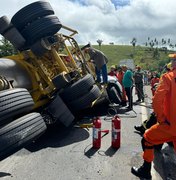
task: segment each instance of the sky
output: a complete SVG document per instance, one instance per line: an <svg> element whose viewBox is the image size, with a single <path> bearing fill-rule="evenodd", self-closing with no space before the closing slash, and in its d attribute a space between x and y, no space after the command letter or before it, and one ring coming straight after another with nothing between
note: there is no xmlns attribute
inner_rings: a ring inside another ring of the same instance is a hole
<svg viewBox="0 0 176 180"><path fill-rule="evenodd" d="M76 41L77 39L78 44L83 45L89 42L93 45L97 43L98 38L104 42L101 44L107 44L111 43L123 45L127 44L128 45L134 37L137 39L137 44L144 45L148 40L148 36L151 40L156 38L160 44L162 39L170 39L172 44L176 44L176 12L175 7L176 5L175 0L48 0L54 10L55 14L59 19L62 24L78 31L78 35L75 36ZM10 20L16 12L25 6L37 0L6 0L1 2L0 9L0 17L6 15Z"/></svg>

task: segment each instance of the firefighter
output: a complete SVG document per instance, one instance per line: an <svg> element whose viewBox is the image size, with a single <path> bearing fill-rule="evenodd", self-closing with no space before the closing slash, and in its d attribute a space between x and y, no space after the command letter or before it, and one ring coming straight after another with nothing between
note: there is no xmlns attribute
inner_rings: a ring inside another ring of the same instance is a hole
<svg viewBox="0 0 176 180"><path fill-rule="evenodd" d="M157 123L147 130L145 132L141 141L143 150L143 156L144 162L142 166L138 168L134 167L131 168L131 172L135 175L141 178L145 178L150 179L151 177L151 164L154 158L154 145L163 144L161 143L173 141L175 152L176 150L176 120L175 122L176 116L175 110L176 108L176 98L175 94L176 88L176 54L170 54L169 57L171 57L172 69L170 72L164 74L161 79L159 83L158 87L153 98L153 109L155 114L157 118Z"/></svg>
<svg viewBox="0 0 176 180"><path fill-rule="evenodd" d="M156 73L158 72L155 72L153 78L152 77L151 81L150 85L151 83L151 89L153 97L154 95L154 94L156 90L157 86L159 82L159 78L160 79L158 74Z"/></svg>

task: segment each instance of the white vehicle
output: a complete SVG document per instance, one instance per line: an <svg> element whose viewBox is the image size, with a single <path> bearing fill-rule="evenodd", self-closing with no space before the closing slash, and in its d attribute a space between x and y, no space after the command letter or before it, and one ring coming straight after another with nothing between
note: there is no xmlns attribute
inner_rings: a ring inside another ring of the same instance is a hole
<svg viewBox="0 0 176 180"><path fill-rule="evenodd" d="M108 83L107 90L108 96L111 102L118 104L120 104L122 101L122 87L120 83L119 83L117 78L114 76L109 76L108 74Z"/></svg>
<svg viewBox="0 0 176 180"><path fill-rule="evenodd" d="M120 66L125 65L129 68L133 70L135 69L135 67L134 60L132 59L122 59L124 60L120 60L119 65Z"/></svg>

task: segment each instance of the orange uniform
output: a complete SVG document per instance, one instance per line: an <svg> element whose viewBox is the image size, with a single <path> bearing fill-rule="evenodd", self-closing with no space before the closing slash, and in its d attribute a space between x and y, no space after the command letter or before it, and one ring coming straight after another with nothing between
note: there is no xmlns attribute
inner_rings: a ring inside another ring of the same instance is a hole
<svg viewBox="0 0 176 180"><path fill-rule="evenodd" d="M151 88L153 97L155 92L154 85L157 83L159 83L159 78L158 77L154 77L153 79L152 77L151 84Z"/></svg>
<svg viewBox="0 0 176 180"><path fill-rule="evenodd" d="M175 113L176 107L176 93L175 95L176 89L176 69L174 69L168 73L164 74L161 79L158 87L153 98L153 108L155 115L156 113L158 123L154 125L149 129L145 131L144 135L145 143L146 148L144 150L143 157L145 161L149 162L153 161L154 155L153 149L153 145L161 144L165 142L168 142L173 141L174 145L174 149L176 150L176 111Z"/></svg>

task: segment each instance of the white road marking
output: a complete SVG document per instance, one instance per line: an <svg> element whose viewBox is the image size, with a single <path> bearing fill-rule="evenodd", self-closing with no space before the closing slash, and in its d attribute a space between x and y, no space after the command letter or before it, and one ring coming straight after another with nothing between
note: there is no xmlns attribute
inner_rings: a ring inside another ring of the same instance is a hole
<svg viewBox="0 0 176 180"><path fill-rule="evenodd" d="M145 106L141 106L142 120L142 122L146 120L147 118L148 120L147 112L147 108Z"/></svg>

